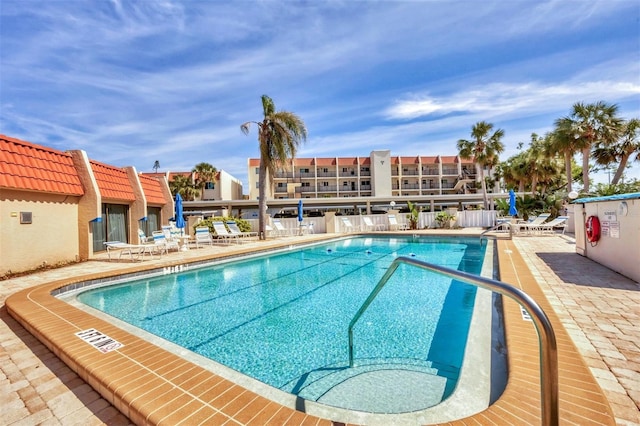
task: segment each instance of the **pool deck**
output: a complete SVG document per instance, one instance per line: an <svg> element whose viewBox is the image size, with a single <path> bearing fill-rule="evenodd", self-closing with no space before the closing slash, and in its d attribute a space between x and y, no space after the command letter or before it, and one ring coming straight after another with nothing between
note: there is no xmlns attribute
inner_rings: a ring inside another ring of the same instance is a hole
<svg viewBox="0 0 640 426"><path fill-rule="evenodd" d="M267 246L288 245L304 240L324 238L328 235L313 235L181 252L142 262L108 262L104 253L91 261L2 281L0 293L0 369L0 425L73 424L182 424L332 424L328 420L317 418L270 401L50 296L50 291L82 276L99 276L174 265L199 258L219 256L235 251L248 252ZM501 280L521 287L535 299L547 313L555 329L559 348L560 398L561 424L601 424L640 425L640 285L590 260L577 255L572 237L556 235L540 237L515 237L512 241L500 239L498 247ZM531 323L523 320L518 304L505 300L510 379L503 396L487 410L472 417L451 424L540 424L537 338ZM94 327L126 345L119 350L103 355L72 333ZM13 294L8 306L21 323L10 316L5 302ZM30 333L36 334L48 344L43 344Z"/></svg>

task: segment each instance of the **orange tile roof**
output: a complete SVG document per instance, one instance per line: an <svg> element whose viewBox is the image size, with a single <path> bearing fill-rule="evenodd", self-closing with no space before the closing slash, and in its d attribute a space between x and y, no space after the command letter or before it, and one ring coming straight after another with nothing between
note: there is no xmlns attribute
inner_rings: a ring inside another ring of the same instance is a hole
<svg viewBox="0 0 640 426"><path fill-rule="evenodd" d="M77 196L82 196L84 191L70 154L2 135L0 135L0 187L19 190L46 192Z"/></svg>
<svg viewBox="0 0 640 426"><path fill-rule="evenodd" d="M249 166L259 166L260 164L260 159L249 159Z"/></svg>
<svg viewBox="0 0 640 426"><path fill-rule="evenodd" d="M457 156L441 156L440 155L441 163L445 164L444 163L450 164L458 162L457 161Z"/></svg>
<svg viewBox="0 0 640 426"><path fill-rule="evenodd" d="M297 166L310 166L314 164L313 160L315 160L312 158L296 158L294 163L296 167Z"/></svg>
<svg viewBox="0 0 640 426"><path fill-rule="evenodd" d="M422 164L436 164L437 162L437 156L422 156L424 157L420 157Z"/></svg>
<svg viewBox="0 0 640 426"><path fill-rule="evenodd" d="M371 160L370 157L361 157L359 160L361 165L371 164Z"/></svg>
<svg viewBox="0 0 640 426"><path fill-rule="evenodd" d="M338 165L353 165L358 164L357 159L356 157L339 157L338 160Z"/></svg>
<svg viewBox="0 0 640 426"><path fill-rule="evenodd" d="M160 181L156 178L151 177L143 175L139 175L140 182L148 204L162 205L167 204L167 200L165 200Z"/></svg>
<svg viewBox="0 0 640 426"><path fill-rule="evenodd" d="M394 165L400 164L400 158L398 157L391 157L391 164L396 164Z"/></svg>
<svg viewBox="0 0 640 426"><path fill-rule="evenodd" d="M316 159L318 167L319 166L326 166L335 165L336 163L336 159L334 158L318 158Z"/></svg>
<svg viewBox="0 0 640 426"><path fill-rule="evenodd" d="M119 168L90 160L90 164L94 174L101 196L106 199L126 201L135 201L135 196L126 172L124 169Z"/></svg>
<svg viewBox="0 0 640 426"><path fill-rule="evenodd" d="M404 164L418 164L419 158L420 157L400 157L401 163Z"/></svg>
<svg viewBox="0 0 640 426"><path fill-rule="evenodd" d="M467 159L463 159L462 157L458 157L461 164L474 164L474 162L473 158Z"/></svg>

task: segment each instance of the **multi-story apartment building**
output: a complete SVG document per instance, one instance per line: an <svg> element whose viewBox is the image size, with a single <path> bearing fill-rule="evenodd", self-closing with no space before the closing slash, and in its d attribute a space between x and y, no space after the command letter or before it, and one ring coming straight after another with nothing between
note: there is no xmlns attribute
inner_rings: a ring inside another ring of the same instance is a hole
<svg viewBox="0 0 640 426"><path fill-rule="evenodd" d="M377 150L364 157L296 158L287 167L279 167L273 178L274 184L268 198L372 197L431 195L438 195L462 193L475 193L477 178L475 164L470 160L465 160L457 156L391 156L390 150ZM248 159L249 199L258 199L259 159Z"/></svg>

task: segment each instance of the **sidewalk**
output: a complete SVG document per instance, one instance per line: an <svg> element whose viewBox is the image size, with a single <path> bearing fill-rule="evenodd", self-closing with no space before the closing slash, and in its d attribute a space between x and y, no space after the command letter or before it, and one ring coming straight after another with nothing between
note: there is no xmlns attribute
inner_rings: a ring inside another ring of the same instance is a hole
<svg viewBox="0 0 640 426"><path fill-rule="evenodd" d="M590 260L575 254L574 240L569 236L515 237L514 242L572 337L607 396L619 425L640 425L640 326L640 285ZM0 425L99 425L127 425L131 422L83 381L53 354L7 314L4 302L7 297L18 290L67 276L111 270L131 266L130 263L107 262L103 259L37 273L0 282L0 407ZM197 255L194 251L183 256Z"/></svg>
<svg viewBox="0 0 640 426"><path fill-rule="evenodd" d="M593 261L575 253L575 241L570 235L552 237L515 237L514 241L525 261L581 353L607 397L619 425L640 425L640 284L633 281Z"/></svg>

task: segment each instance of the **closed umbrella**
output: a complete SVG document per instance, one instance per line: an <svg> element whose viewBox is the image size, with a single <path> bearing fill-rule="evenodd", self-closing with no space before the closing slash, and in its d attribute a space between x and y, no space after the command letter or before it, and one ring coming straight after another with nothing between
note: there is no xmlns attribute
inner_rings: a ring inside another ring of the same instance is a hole
<svg viewBox="0 0 640 426"><path fill-rule="evenodd" d="M301 222L303 221L303 203L302 199L300 199L298 205L298 221Z"/></svg>
<svg viewBox="0 0 640 426"><path fill-rule="evenodd" d="M515 193L512 188L509 191L509 215L512 216L517 216L518 212L516 208L516 197Z"/></svg>
<svg viewBox="0 0 640 426"><path fill-rule="evenodd" d="M185 223L183 215L183 203L182 198L179 193L177 193L175 199L175 215L176 221L175 221L177 229L181 229L181 233L184 233Z"/></svg>

